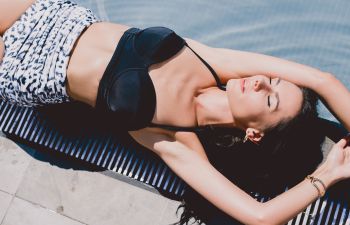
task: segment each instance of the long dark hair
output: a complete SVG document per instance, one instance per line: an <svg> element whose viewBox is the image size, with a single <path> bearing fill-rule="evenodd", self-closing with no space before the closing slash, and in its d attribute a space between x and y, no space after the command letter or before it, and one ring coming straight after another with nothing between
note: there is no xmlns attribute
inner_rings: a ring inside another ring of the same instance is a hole
<svg viewBox="0 0 350 225"><path fill-rule="evenodd" d="M301 109L297 116L293 118L288 118L282 121L277 125L267 129L265 136L259 146L251 143L243 143L242 140L245 134L243 131L224 128L217 128L201 132L197 134L205 148L207 155L214 167L234 183L247 192L259 192L264 195L273 196L284 191L284 187L293 185L302 180L307 174L312 172L322 160L321 144L324 137L322 134L317 133L315 128L317 121L317 95L309 89L301 88L303 95L303 101ZM194 222L201 224L207 222L215 215L222 213L222 212L192 189L189 186L186 190L183 200L177 211L181 213L180 221L175 224L190 224Z"/></svg>

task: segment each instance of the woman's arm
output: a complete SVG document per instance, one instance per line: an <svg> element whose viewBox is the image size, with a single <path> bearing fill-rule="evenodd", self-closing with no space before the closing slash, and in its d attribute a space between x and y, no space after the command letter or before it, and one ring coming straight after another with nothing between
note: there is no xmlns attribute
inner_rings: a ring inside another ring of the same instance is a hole
<svg viewBox="0 0 350 225"><path fill-rule="evenodd" d="M318 197L318 193L314 186L308 181L304 181L288 191L265 203L260 203L240 189L221 174L205 159L199 155L197 151L194 151L185 144L175 138L176 134L151 133L146 130L135 131L130 133L137 141L158 154L167 164L170 168L195 190L219 208L234 218L246 224L256 224L260 225L283 224L305 208ZM314 172L314 176L320 178L325 183L327 187L341 178L350 177L350 148L343 149L346 142L343 140L335 145L326 162ZM345 158L345 151L347 155Z"/></svg>
<svg viewBox="0 0 350 225"><path fill-rule="evenodd" d="M18 20L22 13L28 8L36 1L34 0L0 0L0 35L4 35L2 34L17 20Z"/></svg>
<svg viewBox="0 0 350 225"><path fill-rule="evenodd" d="M223 76L234 77L229 74L235 72L238 76L243 77L260 74L271 77L278 77L300 86L308 88L316 92L321 98L329 109L342 123L346 129L350 131L350 118L349 114L350 110L350 91L336 78L332 74L304 65L270 56L259 54L232 50L224 49L217 49L213 51L222 57L223 63L223 67L227 69ZM234 72L230 72L230 68L232 68ZM231 66L228 61L232 61Z"/></svg>
<svg viewBox="0 0 350 225"><path fill-rule="evenodd" d="M301 86L304 86L312 84L325 78L324 73L317 69L294 62L271 56L256 53L222 48L213 48L190 39L186 39L186 42L206 60L208 60L208 63L213 66L214 70L218 73L222 82L226 83L229 79L236 79L256 75L263 75L282 78Z"/></svg>
<svg viewBox="0 0 350 225"><path fill-rule="evenodd" d="M215 68L214 69L219 75L221 80L225 83L231 79L236 79L256 75L262 75L282 78L301 86L309 87L310 85L318 83L327 77L325 73L315 68L294 62L275 57L262 54L223 48L213 48L190 39L186 39L187 43Z"/></svg>
<svg viewBox="0 0 350 225"><path fill-rule="evenodd" d="M350 115L349 117L350 109L350 93L348 89L337 79L331 74L326 74L324 79L318 83L318 86L312 89L318 93L327 107L333 114L344 126L350 132Z"/></svg>
<svg viewBox="0 0 350 225"><path fill-rule="evenodd" d="M219 75L221 80L225 83L230 79L234 79L256 75L263 75L271 77L278 77L303 87L309 88L316 92L324 101L327 106L343 124L347 130L350 130L350 118L349 114L350 110L350 92L345 86L330 73L324 72L312 67L271 56L255 53L228 49L212 48L195 41L187 39L187 42L206 59L210 62Z"/></svg>

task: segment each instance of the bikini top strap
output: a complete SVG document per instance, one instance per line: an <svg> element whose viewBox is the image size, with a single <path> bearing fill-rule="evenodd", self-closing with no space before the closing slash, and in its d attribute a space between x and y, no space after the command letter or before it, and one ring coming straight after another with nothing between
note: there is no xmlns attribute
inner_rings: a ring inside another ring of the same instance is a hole
<svg viewBox="0 0 350 225"><path fill-rule="evenodd" d="M159 124L151 123L147 126L150 127L154 127L168 130L173 131L191 132L200 132L208 129L212 129L212 127L210 125L194 127L187 127L175 126Z"/></svg>
<svg viewBox="0 0 350 225"><path fill-rule="evenodd" d="M200 56L186 43L188 42L185 42L185 45L198 57L209 70L213 76L216 81L218 88L224 91L226 91L226 86L222 84L219 77L213 68Z"/></svg>

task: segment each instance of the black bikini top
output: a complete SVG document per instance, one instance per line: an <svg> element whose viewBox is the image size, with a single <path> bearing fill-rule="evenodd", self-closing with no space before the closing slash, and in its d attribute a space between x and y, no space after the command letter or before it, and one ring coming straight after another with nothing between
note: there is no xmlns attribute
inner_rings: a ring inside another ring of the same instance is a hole
<svg viewBox="0 0 350 225"><path fill-rule="evenodd" d="M213 75L216 81L218 88L225 90L225 86L220 81L218 76L211 66L190 47L188 45L184 39L179 36L173 31L164 27L152 27L143 30L132 28L128 29L122 36L101 80L99 85L96 103L96 109L103 112L107 119L116 126L128 130L135 130L147 127L157 127L177 131L199 131L207 128L211 126L195 127L181 127L156 124L151 122L155 113L156 103L156 93L151 79L148 72L149 66L166 60L177 54L185 45L200 59Z"/></svg>

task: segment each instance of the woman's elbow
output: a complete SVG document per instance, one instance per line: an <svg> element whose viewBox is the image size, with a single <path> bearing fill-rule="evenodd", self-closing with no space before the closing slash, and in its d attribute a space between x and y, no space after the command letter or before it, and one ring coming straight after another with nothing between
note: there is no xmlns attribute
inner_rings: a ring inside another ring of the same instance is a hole
<svg viewBox="0 0 350 225"><path fill-rule="evenodd" d="M259 209L254 212L254 217L252 222L247 224L256 225L276 225L283 224L282 222L278 223L270 212L269 214L264 205L264 203L260 203L260 209Z"/></svg>
<svg viewBox="0 0 350 225"><path fill-rule="evenodd" d="M271 218L269 218L264 215L257 215L254 220L254 222L250 223L247 224L252 225L277 225L281 223L276 223L271 220Z"/></svg>
<svg viewBox="0 0 350 225"><path fill-rule="evenodd" d="M318 75L316 80L315 78L313 85L313 89L316 91L320 91L324 89L325 88L330 87L328 86L337 80L337 79L334 75L328 72L321 72L319 76Z"/></svg>
<svg viewBox="0 0 350 225"><path fill-rule="evenodd" d="M169 160L174 161L181 161L186 155L187 149L185 149L183 145L175 141L171 142L166 140L162 141L160 141L155 144L154 147L154 148L156 152L160 158L167 162Z"/></svg>
<svg viewBox="0 0 350 225"><path fill-rule="evenodd" d="M261 212L257 212L255 220L254 225L273 225L272 221L270 219L272 218L269 218L266 214L266 213Z"/></svg>
<svg viewBox="0 0 350 225"><path fill-rule="evenodd" d="M268 223L268 219L267 219L265 214L260 210L259 211L255 211L254 214L253 218L250 218L250 222L244 222L245 224L250 225L270 225L272 224Z"/></svg>

